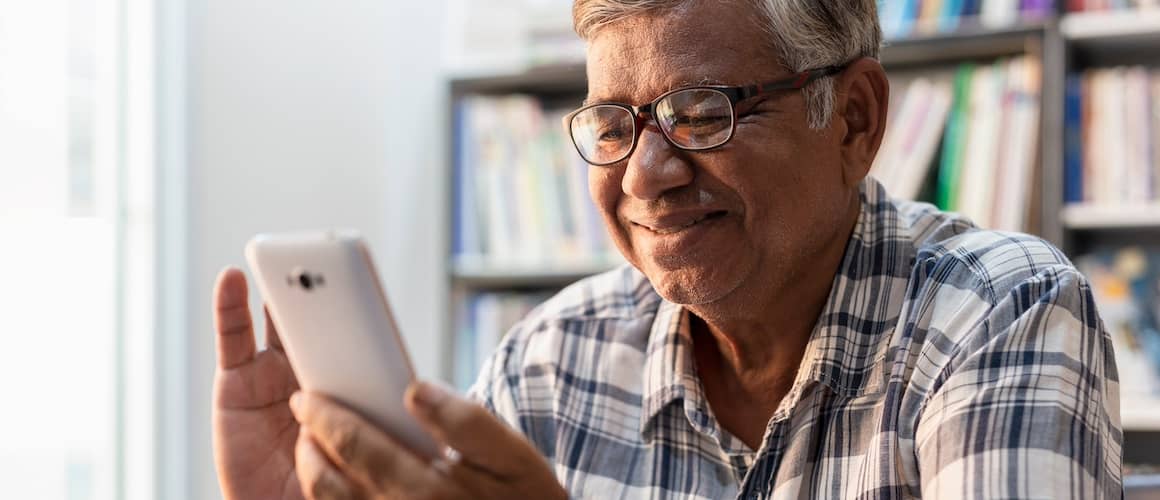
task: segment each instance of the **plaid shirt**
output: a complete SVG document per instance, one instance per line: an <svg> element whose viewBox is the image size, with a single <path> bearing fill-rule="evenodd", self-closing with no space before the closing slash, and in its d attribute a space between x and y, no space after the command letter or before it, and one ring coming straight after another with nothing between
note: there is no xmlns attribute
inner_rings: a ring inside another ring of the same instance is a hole
<svg viewBox="0 0 1160 500"><path fill-rule="evenodd" d="M1111 342L1097 313L1088 283L1057 249L1034 237L979 230L963 219L926 205L891 200L876 181L862 184L862 210L792 386L767 425L761 447L755 452L719 425L697 378L686 309L660 298L643 275L627 266L574 284L539 307L510 332L485 367L471 394L491 411L524 434L553 465L559 480L575 498L776 498L1119 498L1122 494L1118 383Z"/></svg>

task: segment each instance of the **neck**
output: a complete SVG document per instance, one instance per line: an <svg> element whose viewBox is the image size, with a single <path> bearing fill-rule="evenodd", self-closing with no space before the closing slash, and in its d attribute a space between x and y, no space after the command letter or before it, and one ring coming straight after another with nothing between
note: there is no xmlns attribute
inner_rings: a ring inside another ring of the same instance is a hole
<svg viewBox="0 0 1160 500"><path fill-rule="evenodd" d="M694 343L699 369L713 371L716 378L738 396L761 400L773 397L773 409L792 385L814 327L826 304L834 277L841 263L849 239L861 209L859 200L856 195L845 222L807 265L798 266L803 271L794 276L762 277L741 287L724 300L707 305L687 306L693 317Z"/></svg>

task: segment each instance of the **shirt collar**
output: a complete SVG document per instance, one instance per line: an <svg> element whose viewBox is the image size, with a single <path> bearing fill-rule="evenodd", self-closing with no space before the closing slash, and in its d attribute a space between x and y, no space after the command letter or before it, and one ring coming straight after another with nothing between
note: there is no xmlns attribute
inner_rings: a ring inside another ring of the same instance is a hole
<svg viewBox="0 0 1160 500"><path fill-rule="evenodd" d="M887 354L887 342L882 342L884 335L892 330L901 311L915 255L913 240L904 232L907 226L880 184L868 177L860 186L861 211L832 284L830 294L808 342L795 382L775 413L774 420L787 417L807 388L817 382L842 395L851 396L876 393L884 387L886 375L881 362ZM647 345L643 378L642 433L646 440L651 439L655 418L663 408L682 399L691 424L700 431L713 432L710 417L696 373L687 311L681 306L662 300L653 321Z"/></svg>

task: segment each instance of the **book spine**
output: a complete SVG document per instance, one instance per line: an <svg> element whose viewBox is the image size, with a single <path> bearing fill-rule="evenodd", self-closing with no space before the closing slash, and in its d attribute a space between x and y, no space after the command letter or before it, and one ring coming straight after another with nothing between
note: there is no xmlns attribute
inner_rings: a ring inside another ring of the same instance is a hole
<svg viewBox="0 0 1160 500"><path fill-rule="evenodd" d="M453 137L452 142L454 162L452 166L453 185L452 190L453 217L452 224L452 255L456 256L466 254L466 238L465 233L472 208L466 189L469 185L468 174L468 167L469 161L467 151L470 140L465 136L468 132L467 126L469 107L464 99L454 104L453 119Z"/></svg>
<svg viewBox="0 0 1160 500"><path fill-rule="evenodd" d="M1150 145L1153 186L1153 199L1160 199L1160 68L1151 72L1149 86L1151 117L1150 131L1151 129Z"/></svg>
<svg viewBox="0 0 1160 500"><path fill-rule="evenodd" d="M958 190L960 183L960 170L968 129L968 118L970 98L970 91L976 68L969 63L959 67L956 73L954 83L954 103L944 137L936 190L936 203L941 210L958 210Z"/></svg>
<svg viewBox="0 0 1160 500"><path fill-rule="evenodd" d="M1082 115L1082 76L1073 74L1068 76L1066 81L1065 114L1065 152L1064 199L1065 203L1079 203L1083 201L1083 152Z"/></svg>
<svg viewBox="0 0 1160 500"><path fill-rule="evenodd" d="M462 391L466 391L474 383L480 369L476 354L475 340L477 335L475 331L476 323L475 312L478 300L476 296L468 296L457 306L456 319L455 365L453 369L454 384Z"/></svg>
<svg viewBox="0 0 1160 500"><path fill-rule="evenodd" d="M881 24L884 36L889 39L900 38L909 34L905 20L907 0L891 0L883 2L881 16Z"/></svg>
<svg viewBox="0 0 1160 500"><path fill-rule="evenodd" d="M1127 185L1128 200L1135 202L1146 202L1152 199L1152 188L1151 168L1148 148L1150 117L1150 108L1148 100L1148 73L1143 67L1135 67L1125 70L1123 84L1125 133L1123 137L1128 180Z"/></svg>
<svg viewBox="0 0 1160 500"><path fill-rule="evenodd" d="M944 0L942 12L939 18L939 31L944 32L951 32L958 28L961 16L964 6L964 0Z"/></svg>

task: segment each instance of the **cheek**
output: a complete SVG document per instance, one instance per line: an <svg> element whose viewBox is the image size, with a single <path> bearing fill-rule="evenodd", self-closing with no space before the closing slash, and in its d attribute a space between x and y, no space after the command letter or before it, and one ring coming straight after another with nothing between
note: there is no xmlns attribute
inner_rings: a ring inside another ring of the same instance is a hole
<svg viewBox="0 0 1160 500"><path fill-rule="evenodd" d="M616 208L620 198L620 187L619 176L609 168L588 167L588 185L590 197L596 208L606 220L609 215L615 215Z"/></svg>
<svg viewBox="0 0 1160 500"><path fill-rule="evenodd" d="M832 144L827 133L806 129L766 131L766 141L752 141L739 144L753 144L749 147L739 148L736 152L745 168L732 171L727 183L735 187L744 201L748 213L746 223L751 233L770 243L791 244L818 230L818 226L836 216L834 207L842 203L845 188L842 181L838 145Z"/></svg>
<svg viewBox="0 0 1160 500"><path fill-rule="evenodd" d="M592 201L605 224L608 233L612 240L627 258L628 243L627 233L620 223L617 213L619 204L622 199L621 180L623 168L605 168L589 167L588 174L589 193Z"/></svg>

